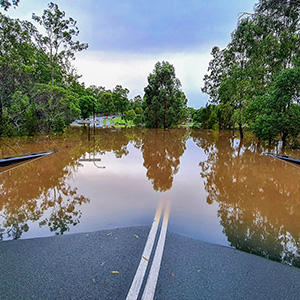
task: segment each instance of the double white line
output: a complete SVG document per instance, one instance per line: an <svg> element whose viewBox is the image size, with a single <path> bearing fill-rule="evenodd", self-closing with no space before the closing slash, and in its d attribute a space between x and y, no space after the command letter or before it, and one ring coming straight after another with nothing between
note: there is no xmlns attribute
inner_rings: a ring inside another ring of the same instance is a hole
<svg viewBox="0 0 300 300"><path fill-rule="evenodd" d="M126 300L135 300L138 298L148 265L158 229L164 205L163 201L160 201L159 205L156 212L152 226L150 230L146 244L136 273L127 296ZM150 270L146 285L141 300L150 300L154 298L155 291L159 273L162 258L166 236L169 217L170 209L170 202L167 202L165 206L163 221L161 229L159 238Z"/></svg>

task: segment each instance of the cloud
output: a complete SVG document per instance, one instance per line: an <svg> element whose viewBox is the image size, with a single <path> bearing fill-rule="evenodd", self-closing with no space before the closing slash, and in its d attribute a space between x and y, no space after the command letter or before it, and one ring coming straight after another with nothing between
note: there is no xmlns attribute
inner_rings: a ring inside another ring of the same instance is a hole
<svg viewBox="0 0 300 300"><path fill-rule="evenodd" d="M207 97L202 95L200 90L203 83L202 79L207 70L208 64L210 57L210 53L187 53L183 52L146 55L140 55L120 53L94 52L90 51L85 53L79 54L77 59L74 63L78 70L79 74L83 75L81 79L88 86L90 85L103 86L108 89L113 89L118 83L127 88L131 91L129 96L133 98L136 94L144 95L143 91L147 84L147 78L154 68L156 62L165 60L174 65L177 79L178 77L182 84L182 89L189 100L189 105L196 107L205 105Z"/></svg>
<svg viewBox="0 0 300 300"><path fill-rule="evenodd" d="M78 21L80 32L79 39L84 42L88 42L92 51L105 51L137 53L152 53L188 51L192 49L208 51L212 44L226 44L230 38L230 34L236 25L239 13L245 11L253 11L255 0L242 1L238 0L215 0L211 1L205 0L154 0L150 1L140 0L124 0L120 1L114 0L57 0L60 9L66 11L66 16L71 16ZM17 9L10 9L9 16L30 19L33 11L40 16L47 7L48 0L23 0Z"/></svg>
<svg viewBox="0 0 300 300"><path fill-rule="evenodd" d="M230 34L236 26L239 13L246 11L251 12L257 0L242 1L238 0L179 0L154 0L150 1L140 0L57 0L60 9L66 12L67 17L71 16L78 21L78 26L80 30L79 41L89 43L89 50L83 53L78 53L75 65L87 86L93 84L111 89L118 84L131 89L130 98L138 94L143 95L143 90L147 83L147 77L153 69L156 62L166 60L175 66L177 77L182 81L182 88L189 100L189 105L197 108L206 104L208 97L201 93L202 79L207 70L208 63L211 58L209 52L213 46L225 47L230 39ZM18 8L9 10L9 16L30 20L33 11L39 16L47 6L48 0L22 0Z"/></svg>
<svg viewBox="0 0 300 300"><path fill-rule="evenodd" d="M208 50L207 46L217 40L223 42L228 40L230 33L236 26L238 15L241 11L252 11L254 0L250 1L228 0L225 4L223 0L216 0L212 1L202 0L158 0L146 1L142 0L100 1L86 0L83 5L78 1L74 1L74 8L70 7L70 13L75 14L79 8L81 12L79 17L88 21L83 24L82 32L84 36L88 37L88 41L92 50L104 51L108 50L116 52L146 53L169 52L187 51L189 49ZM87 20L86 14L91 17Z"/></svg>

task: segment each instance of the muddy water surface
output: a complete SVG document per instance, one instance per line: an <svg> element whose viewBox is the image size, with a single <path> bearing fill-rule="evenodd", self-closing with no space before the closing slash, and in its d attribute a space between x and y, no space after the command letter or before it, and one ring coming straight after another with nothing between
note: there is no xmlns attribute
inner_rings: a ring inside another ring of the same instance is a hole
<svg viewBox="0 0 300 300"><path fill-rule="evenodd" d="M187 130L161 131L141 129L113 130L97 129L89 141L86 133L83 128L69 130L65 135L28 138L4 138L0 140L0 157L47 150L57 150L56 154L10 169L0 169L0 236L2 240L39 237L78 232L86 232L122 226L151 225L158 204L161 199L168 199L171 203L169 230L209 242L229 246L300 267L300 168L262 154L264 151L273 152L278 150L260 145L256 139L248 135L242 143L229 132L216 132ZM285 154L300 157L300 151L284 150Z"/></svg>

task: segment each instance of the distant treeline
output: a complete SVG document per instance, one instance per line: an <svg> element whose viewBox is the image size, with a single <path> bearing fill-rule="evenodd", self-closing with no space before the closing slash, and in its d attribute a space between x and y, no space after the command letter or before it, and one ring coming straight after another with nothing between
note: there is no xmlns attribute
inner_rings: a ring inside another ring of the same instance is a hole
<svg viewBox="0 0 300 300"><path fill-rule="evenodd" d="M199 126L205 128L221 128L228 129L237 126L242 139L245 129L250 130L260 139L272 141L280 136L284 142L289 138L297 141L300 131L300 103L299 99L300 87L300 2L285 0L260 0L256 5L253 13L243 13L240 17L237 27L231 36L231 42L223 49L214 46L211 53L213 57L209 64L208 73L204 78L203 92L209 94L211 104L199 110L195 116L195 120L199 122Z"/></svg>

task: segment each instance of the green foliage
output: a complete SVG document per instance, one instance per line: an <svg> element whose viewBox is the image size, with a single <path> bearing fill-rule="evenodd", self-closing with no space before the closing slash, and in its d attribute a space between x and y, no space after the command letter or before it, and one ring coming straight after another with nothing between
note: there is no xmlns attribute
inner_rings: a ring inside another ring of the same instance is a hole
<svg viewBox="0 0 300 300"><path fill-rule="evenodd" d="M123 88L121 85L117 85L113 90L112 97L113 102L116 109L116 113L124 115L124 113L128 108L129 104L128 95L129 91L127 88Z"/></svg>
<svg viewBox="0 0 300 300"><path fill-rule="evenodd" d="M82 118L86 119L87 118L91 115L93 114L94 110L95 101L93 97L91 96L83 96L79 98L79 104L81 112L81 114Z"/></svg>
<svg viewBox="0 0 300 300"><path fill-rule="evenodd" d="M177 126L182 121L184 113L184 109L186 106L187 100L184 94L180 89L181 85L180 81L176 78L174 66L165 61L156 63L154 70L148 77L148 86L143 90L145 91L144 102L145 121L147 127L162 128L160 127L167 128Z"/></svg>
<svg viewBox="0 0 300 300"><path fill-rule="evenodd" d="M131 98L130 103L131 108L135 110L136 114L141 114L143 109L142 110L143 104L143 100L141 96L139 95L135 96L132 100Z"/></svg>
<svg viewBox="0 0 300 300"><path fill-rule="evenodd" d="M110 92L104 92L99 99L99 112L104 113L102 114L108 115L113 114L116 110L113 100L112 93Z"/></svg>
<svg viewBox="0 0 300 300"><path fill-rule="evenodd" d="M140 126L144 123L143 116L141 115L136 115L134 119L133 120L134 125L136 125Z"/></svg>
<svg viewBox="0 0 300 300"><path fill-rule="evenodd" d="M219 130L218 118L217 113L217 106L209 104L206 107L196 110L193 116L193 121L194 119L195 124L194 128L209 129Z"/></svg>
<svg viewBox="0 0 300 300"><path fill-rule="evenodd" d="M50 2L48 5L48 9L44 10L43 14L41 17L34 14L32 16L33 20L34 20L45 29L46 35L42 36L40 33L38 36L39 41L42 46L44 51L49 54L51 70L51 82L53 86L54 80L55 65L59 64L65 69L70 68L70 59L74 59L75 52L84 50L88 48L88 44L82 43L73 39L79 35L79 30L76 24L77 22L73 18L65 19L65 11L60 11L57 4Z"/></svg>
<svg viewBox="0 0 300 300"><path fill-rule="evenodd" d="M300 132L300 106L298 105L292 104L290 108L289 115L289 133L293 139L295 139L299 136Z"/></svg>
<svg viewBox="0 0 300 300"><path fill-rule="evenodd" d="M259 138L263 140L267 140L270 142L276 138L279 133L278 129L276 129L277 120L276 117L270 114L263 114L258 116L255 122L252 126L253 133Z"/></svg>
<svg viewBox="0 0 300 300"><path fill-rule="evenodd" d="M35 95L32 100L34 104L34 109L35 113L39 120L39 123L36 129L40 132L59 132L63 131L66 125L69 124L77 118L79 117L80 110L76 107L73 101L74 100L71 94L65 88L61 87L57 87L49 85L44 85L42 84L37 86L37 90Z"/></svg>
<svg viewBox="0 0 300 300"><path fill-rule="evenodd" d="M298 67L300 59L299 43L300 35L299 29L300 21L300 5L299 1L260 0L256 6L254 14L244 14L240 17L237 28L232 34L230 43L222 50L217 47L212 48L212 54L213 58L209 64L208 73L204 78L203 92L209 94L211 103L218 104L217 114L219 127L228 129L232 125L238 124L241 139L245 128L250 128L261 139L273 140L280 134L284 142L288 136L294 136L299 135L292 125L292 116L291 111L297 115L297 111L292 104L299 96L299 76Z"/></svg>
<svg viewBox="0 0 300 300"><path fill-rule="evenodd" d="M300 134L300 109L299 105L293 103L298 100L300 92L300 69L296 67L292 69L287 69L278 74L269 92L269 96L265 98L265 105L262 106L252 127L255 134L261 139L270 141L276 138L280 134L284 142L288 136L290 136L295 139Z"/></svg>
<svg viewBox="0 0 300 300"><path fill-rule="evenodd" d="M60 12L55 4L50 4L50 10L52 9L57 16L58 20L51 20L47 33L54 29L50 26L57 26L52 36L52 41L42 37L34 25L29 22L12 19L0 13L0 135L30 135L42 132L61 132L73 121L80 116L80 107L79 98L85 94L85 88L77 82L78 76L68 67L64 64L65 59L73 57L75 50L80 48L78 43L72 41L72 36L79 34L74 28L76 23L74 20L64 21L64 12ZM51 58L51 48L46 49L46 41L52 44L54 51ZM68 39L70 43L61 51L57 43L64 45ZM64 30L65 26L70 26L68 36ZM61 32L57 33L58 28L62 28ZM49 83L55 83L52 87Z"/></svg>
<svg viewBox="0 0 300 300"><path fill-rule="evenodd" d="M134 119L136 116L136 114L134 110L132 109L130 110L125 112L124 119L128 121L129 120L134 120Z"/></svg>

